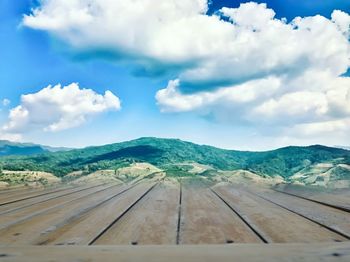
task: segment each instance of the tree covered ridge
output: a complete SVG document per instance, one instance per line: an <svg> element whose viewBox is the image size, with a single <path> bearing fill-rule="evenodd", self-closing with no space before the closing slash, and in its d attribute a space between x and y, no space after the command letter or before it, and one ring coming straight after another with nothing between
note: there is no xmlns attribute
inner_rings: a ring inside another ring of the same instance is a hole
<svg viewBox="0 0 350 262"><path fill-rule="evenodd" d="M196 162L202 164L209 165L216 169L225 170L235 170L242 169L251 171L257 174L263 175L288 177L301 170L311 165L326 162L346 164L350 164L350 151L342 149L316 145L304 147L291 146L269 151L261 152L238 151L234 150L227 150L205 145L199 145L177 139L166 139L147 137L120 143L111 144L102 146L97 146L58 152L46 152L34 155L20 156L6 156L0 157L0 164L2 169L9 170L27 170L51 172L57 176L63 176L73 171L82 170L86 172L92 172L101 169L116 169L120 167L126 166L134 162L147 162L165 170L171 164L186 162Z"/></svg>

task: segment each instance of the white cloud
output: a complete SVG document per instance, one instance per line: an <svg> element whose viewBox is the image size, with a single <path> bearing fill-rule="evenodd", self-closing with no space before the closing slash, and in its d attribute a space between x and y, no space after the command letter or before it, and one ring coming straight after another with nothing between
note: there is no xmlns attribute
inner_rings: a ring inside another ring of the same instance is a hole
<svg viewBox="0 0 350 262"><path fill-rule="evenodd" d="M262 126L286 126L291 129L301 125L344 122L350 117L350 77L343 76L350 66L350 15L337 9L332 14L331 20L319 15L304 18L298 17L289 22L284 19L275 19L275 12L264 4L250 3L241 4L239 8L223 8L214 15L207 15L208 4L206 0L189 1L185 0L138 0L128 1L106 0L45 0L37 9L23 18L23 25L36 29L44 30L64 41L79 52L92 50L106 51L147 71L159 72L170 71L175 77L169 82L167 87L159 91L156 96L158 105L163 112L185 112L194 111L202 115L213 115L220 120L234 122L241 121Z"/></svg>
<svg viewBox="0 0 350 262"><path fill-rule="evenodd" d="M220 10L223 15L229 18L230 21L239 26L246 27L253 30L259 30L264 29L264 26L274 19L275 13L272 9L268 9L266 4L257 4L253 2L249 2L238 8L227 8L225 7Z"/></svg>
<svg viewBox="0 0 350 262"><path fill-rule="evenodd" d="M6 98L2 100L1 104L5 107L6 107L12 102L8 99Z"/></svg>
<svg viewBox="0 0 350 262"><path fill-rule="evenodd" d="M243 84L229 87L225 87L219 88L214 91L205 91L189 94L183 94L179 91L180 81L178 80L170 81L166 89L158 90L156 97L163 112L175 112L198 111L202 111L209 107L211 109L219 109L223 107L229 108L234 107L238 108L247 105L251 106L255 104L257 99L264 97L267 99L270 93L277 92L280 87L280 80L275 77L268 77L270 78L249 81Z"/></svg>
<svg viewBox="0 0 350 262"><path fill-rule="evenodd" d="M80 89L78 83L73 83L62 88L61 85L51 86L44 88L37 93L22 95L21 100L21 104L10 110L8 122L2 127L3 134L19 135L31 129L47 131L58 131L71 128L76 127L84 123L89 117L111 110L120 110L120 100L111 91L106 91L104 95L98 94L90 89Z"/></svg>
<svg viewBox="0 0 350 262"><path fill-rule="evenodd" d="M338 26L341 31L345 36L350 37L350 18L349 14L346 13L339 10L335 10L332 14L332 21Z"/></svg>
<svg viewBox="0 0 350 262"><path fill-rule="evenodd" d="M348 40L344 37L347 21L347 13L333 12L334 22L321 16L297 18L288 24L284 20L274 19L274 11L267 8L265 4L247 3L237 8L223 8L220 15L206 16L207 0L190 1L186 0L166 0L162 1L152 0L117 1L113 0L47 0L30 15L24 16L23 24L36 29L46 30L80 50L108 50L148 69L158 66L173 68L177 66L181 68L179 75L182 85L190 85L196 88L204 84L214 85L218 83L232 83L269 74L306 69L315 66L327 70L331 67L335 74L344 73L349 65L349 54ZM227 16L231 22L222 21L221 16Z"/></svg>
<svg viewBox="0 0 350 262"><path fill-rule="evenodd" d="M20 134L16 134L8 133L1 131L0 134L0 140L6 140L16 142L20 142L22 139L22 135Z"/></svg>
<svg viewBox="0 0 350 262"><path fill-rule="evenodd" d="M213 114L218 119L232 122L243 121L248 124L254 125L267 126L269 129L272 124L275 128L286 126L290 127L296 125L315 122L319 123L323 121L328 122L333 120L337 122L350 117L350 78L346 77L330 78L326 76L320 78L315 82L309 83L311 77L309 73L304 73L308 76L292 79L281 77L272 76L267 78L248 81L242 84L228 87L219 88L213 91L205 91L188 94L181 92L179 80L171 81L166 88L157 92L156 98L160 107L163 112L186 112L193 111L203 114Z"/></svg>
<svg viewBox="0 0 350 262"><path fill-rule="evenodd" d="M304 137L313 136L323 134L328 134L332 133L335 136L345 134L349 134L350 121L350 117L342 119L338 120L334 120L321 122L308 123L300 124L294 126L292 130L288 131L290 133L296 134L302 137Z"/></svg>

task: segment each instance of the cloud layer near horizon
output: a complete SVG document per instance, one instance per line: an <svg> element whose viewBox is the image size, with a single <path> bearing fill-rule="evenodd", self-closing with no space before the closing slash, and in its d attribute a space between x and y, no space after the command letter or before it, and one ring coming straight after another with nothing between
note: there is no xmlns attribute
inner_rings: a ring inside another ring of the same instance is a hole
<svg viewBox="0 0 350 262"><path fill-rule="evenodd" d="M329 19L319 15L305 18L297 17L291 21L275 18L275 12L264 4L251 3L241 4L239 8L223 8L213 15L207 15L208 4L206 0L162 0L141 0L125 1L103 0L45 0L32 14L23 16L23 24L29 27L46 31L65 42L78 52L107 52L116 58L141 68L143 72L151 74L168 73L173 77L165 88L157 92L156 99L162 112L195 112L201 115L209 115L218 120L232 123L257 124L263 129L270 126L279 127L292 135L307 136L322 132L350 132L350 78L343 75L348 71L350 64L350 16L344 12L335 10Z"/></svg>
<svg viewBox="0 0 350 262"><path fill-rule="evenodd" d="M2 128L1 137L16 140L20 139L22 133L27 132L33 129L54 132L63 130L79 126L86 122L88 118L104 112L112 110L116 111L120 110L120 99L110 91L106 91L104 95L98 94L94 91L90 89L81 89L76 82L66 86L57 85L44 88L36 93L23 95L21 97L21 103L10 110L8 122Z"/></svg>

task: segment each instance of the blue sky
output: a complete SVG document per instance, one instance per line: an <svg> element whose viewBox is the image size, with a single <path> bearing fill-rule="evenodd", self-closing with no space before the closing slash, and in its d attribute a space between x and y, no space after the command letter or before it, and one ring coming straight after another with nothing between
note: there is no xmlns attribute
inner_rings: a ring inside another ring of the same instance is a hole
<svg viewBox="0 0 350 262"><path fill-rule="evenodd" d="M237 58L245 63L231 62L236 58L235 49L228 55L232 60L216 59L224 54L219 53L213 58L208 55L196 54L160 47L162 51L158 53L140 46L121 45L124 34L120 34L110 41L91 29L85 36L86 29L80 20L78 25L74 19L61 22L59 31L49 25L50 19L43 24L43 20L57 15L58 6L45 6L36 1L26 0L0 0L0 100L4 101L0 113L1 139L9 138L57 146L79 147L117 142L145 136L174 137L203 144L209 144L225 148L259 150L294 144L307 144L350 145L346 134L350 116L350 110L341 112L328 105L329 114L321 106L323 91L314 95L320 98L320 103L287 120L291 112L272 117L266 107L283 99L281 93L273 93L260 103L242 104L242 96L246 95L245 87L260 90L281 82L286 86L300 80L293 75L300 74L297 69L304 68L314 54L296 59L287 57L275 68L254 68L257 60L261 59L263 65L272 60L271 55ZM72 83L79 83L77 96L87 94L80 90L89 89L97 96L102 95L108 90L121 101L120 109L115 99L113 104L101 100L102 109L91 109L91 113L76 113L64 117L55 104L41 107L42 117L31 117L33 104L22 99L21 95L36 94L49 85L68 86ZM274 9L276 19L287 18L287 24L296 17L322 15L331 23L333 10L342 10L343 14L350 13L350 2L337 0L274 1L254 1L267 4L266 8L253 7L249 12L263 12L269 8ZM326 77L327 71L337 71L329 77L332 82L349 83L347 75L349 56L349 51L344 48L334 53L341 57L328 58L326 68L317 68L318 78ZM213 0L207 13L195 14L208 17L224 7L234 9L249 1L225 1ZM251 29L246 20L239 22L237 17L228 11L220 13L221 19L232 26L235 22L245 30ZM200 46L212 46L214 40L205 33L198 34L193 24L192 38L205 40ZM233 90L232 97L240 96L240 103L221 98L213 103L210 97L225 97L220 92L225 89ZM23 16L32 14L32 8L46 9L45 18L35 14L30 21L24 22ZM237 43L227 34L225 25L215 41ZM173 26L174 19L181 20L181 13L198 7L187 6L177 12L170 22ZM28 113L29 117L11 116L11 111L22 105L19 111ZM345 38L338 41L350 50L347 32L339 29ZM215 67L212 74L203 75L209 68L202 68L202 60ZM140 25L131 20L129 29L138 32ZM144 34L144 46L153 45L148 35ZM68 10L77 8L73 6L63 6L62 16ZM57 130L51 127L61 121L65 124ZM275 41L277 51L280 40L271 37L267 42ZM324 40L324 44L317 47L322 53L328 42ZM324 125L330 133L317 133ZM78 34L83 34L81 42L75 45ZM149 21L159 13L151 14L143 21ZM335 39L339 38L340 32L330 32ZM191 41L189 37L184 44L180 42L179 46L187 46ZM98 18L89 25L98 28ZM303 81L309 83L313 77L303 77ZM172 85L170 81L178 78L180 83ZM149 27L152 34L160 27ZM305 70L314 69L310 61ZM344 14L338 21L347 21ZM248 33L267 29L256 28ZM109 18L110 28L116 28ZM320 21L313 25L315 32ZM314 36L305 35L311 39L319 40ZM302 91L314 93L316 89ZM103 1L94 0L97 6ZM294 45L287 41L283 46ZM312 52L305 46L305 53ZM138 74L140 67L145 74ZM252 71L244 70L252 65ZM132 11L126 19L134 16ZM75 30L66 30L73 25ZM232 65L232 70L224 71ZM335 63L344 65L338 68ZM113 56L122 56L118 60ZM81 121L72 120L81 117ZM259 115L264 108L264 115ZM156 37L162 33L155 32ZM203 50L209 54L213 51ZM316 130L314 134L308 130ZM200 105L194 105L200 100ZM294 62L287 63L288 59ZM277 104L274 110L278 111Z"/></svg>

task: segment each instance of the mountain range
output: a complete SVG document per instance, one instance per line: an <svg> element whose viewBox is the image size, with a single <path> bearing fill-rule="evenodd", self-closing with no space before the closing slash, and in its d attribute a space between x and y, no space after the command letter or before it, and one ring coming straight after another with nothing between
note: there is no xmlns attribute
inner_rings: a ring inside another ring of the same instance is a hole
<svg viewBox="0 0 350 262"><path fill-rule="evenodd" d="M286 180L294 178L300 181L314 177L313 182L338 178L350 180L350 150L316 145L303 147L291 146L264 152L258 152L227 150L205 145L199 145L177 139L166 139L146 137L130 141L100 146L88 147L81 149L75 149L69 150L63 147L61 151L53 152L60 149L31 144L6 143L2 141L1 145L2 151L0 159L1 170L25 171L25 170L49 172L58 177L63 177L72 172L80 171L88 174L100 170L115 170L129 166L134 163L148 163L171 174L180 175L187 175L188 167L193 163L210 167L211 171L206 170L208 174L214 170L229 171L243 170L264 177L281 177ZM333 172L337 177L332 177Z"/></svg>
<svg viewBox="0 0 350 262"><path fill-rule="evenodd" d="M13 142L6 140L0 140L0 156L17 155L31 155L50 152L65 151L70 150L70 148L60 147L54 147L29 143L23 143Z"/></svg>

